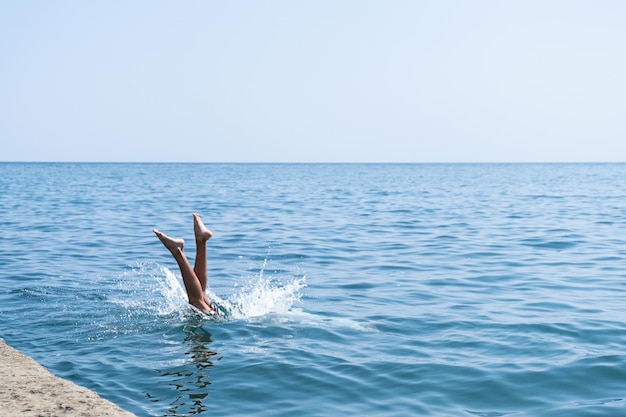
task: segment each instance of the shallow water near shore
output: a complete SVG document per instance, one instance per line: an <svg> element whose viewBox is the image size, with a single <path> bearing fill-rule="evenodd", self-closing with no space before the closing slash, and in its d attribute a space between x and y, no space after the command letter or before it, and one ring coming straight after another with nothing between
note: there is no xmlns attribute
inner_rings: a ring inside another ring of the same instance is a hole
<svg viewBox="0 0 626 417"><path fill-rule="evenodd" d="M0 336L56 374L88 388L138 416L251 415L294 416L365 415L388 416L612 416L626 414L626 164L130 164L0 163ZM192 212L198 212L214 234L208 245L210 295L225 313L217 321L188 307L179 273L172 257L151 232L153 228L186 240L186 253L194 259Z"/></svg>

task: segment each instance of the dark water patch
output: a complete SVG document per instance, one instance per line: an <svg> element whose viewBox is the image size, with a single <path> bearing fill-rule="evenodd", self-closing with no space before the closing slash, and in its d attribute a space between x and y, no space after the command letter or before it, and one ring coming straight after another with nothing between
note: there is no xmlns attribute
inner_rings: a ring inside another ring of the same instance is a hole
<svg viewBox="0 0 626 417"><path fill-rule="evenodd" d="M520 241L522 245L538 249L551 249L559 251L572 248L580 244L580 242L572 241L565 241L559 240L555 241L542 239L543 238L532 238Z"/></svg>

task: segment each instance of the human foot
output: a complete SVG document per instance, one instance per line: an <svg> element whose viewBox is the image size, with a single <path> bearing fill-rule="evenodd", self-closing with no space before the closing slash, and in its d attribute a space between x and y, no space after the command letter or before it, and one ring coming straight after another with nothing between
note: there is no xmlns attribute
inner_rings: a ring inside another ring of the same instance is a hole
<svg viewBox="0 0 626 417"><path fill-rule="evenodd" d="M212 232L205 226L200 217L197 213L193 213L194 223L194 230L196 241L205 242L212 237Z"/></svg>
<svg viewBox="0 0 626 417"><path fill-rule="evenodd" d="M182 238L178 239L172 238L164 234L156 229L152 230L164 245L165 247L171 251L175 251L179 249L182 251L184 247L184 241Z"/></svg>

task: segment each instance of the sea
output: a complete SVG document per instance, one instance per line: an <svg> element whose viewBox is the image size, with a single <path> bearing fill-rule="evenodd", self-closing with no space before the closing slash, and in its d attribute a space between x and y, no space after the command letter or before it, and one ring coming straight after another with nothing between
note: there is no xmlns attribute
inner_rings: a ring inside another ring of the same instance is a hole
<svg viewBox="0 0 626 417"><path fill-rule="evenodd" d="M0 163L0 337L59 376L86 387L138 416L459 416L463 417L626 416L626 164L354 164ZM197 211L214 234L208 245L209 296L223 313L217 319L189 307L177 264L151 230L186 239L185 252L192 263L195 256L192 215Z"/></svg>

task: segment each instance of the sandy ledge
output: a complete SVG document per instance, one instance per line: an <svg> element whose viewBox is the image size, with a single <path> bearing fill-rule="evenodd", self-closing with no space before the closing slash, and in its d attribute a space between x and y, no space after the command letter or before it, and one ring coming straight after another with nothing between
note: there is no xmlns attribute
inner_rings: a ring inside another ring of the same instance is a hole
<svg viewBox="0 0 626 417"><path fill-rule="evenodd" d="M100 397L94 392L69 381L54 376L47 370L32 359L6 344L4 340L0 339L0 415L10 417L70 417L133 417L133 414L123 410L116 405Z"/></svg>

